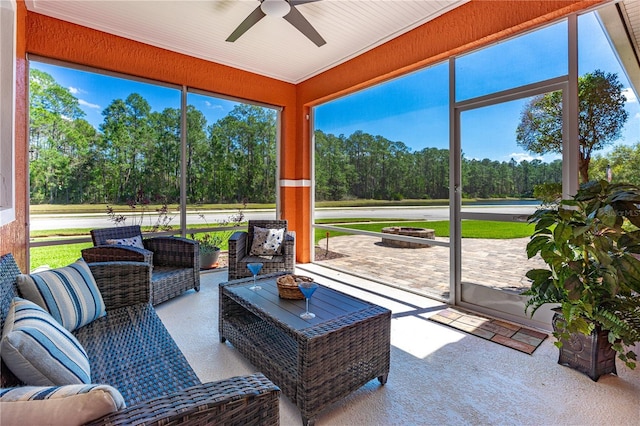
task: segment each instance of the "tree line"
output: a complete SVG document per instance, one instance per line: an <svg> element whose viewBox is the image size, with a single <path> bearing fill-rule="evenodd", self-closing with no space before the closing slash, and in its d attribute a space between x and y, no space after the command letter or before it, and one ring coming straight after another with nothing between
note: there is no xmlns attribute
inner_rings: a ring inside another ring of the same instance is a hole
<svg viewBox="0 0 640 426"><path fill-rule="evenodd" d="M155 112L140 94L132 93L125 99L114 99L102 112L103 120L97 129L86 121L78 99L67 89L61 86L48 74L32 68L30 73L30 187L32 203L67 204L97 203L118 204L149 201L174 204L180 201L181 155L180 110L174 107ZM276 113L272 109L238 103L228 115L211 124L193 104L187 107L186 167L187 199L189 204L206 203L275 202L276 186ZM318 201L356 198L391 200L404 199L446 199L449 195L449 149L427 148L414 152L403 143L358 131L349 136L329 134L318 129L315 133L316 197ZM468 159L462 156L463 197L476 198L509 197L532 197L535 185L562 181L562 165L560 161L506 161ZM612 168L614 178L639 183L640 177L636 166L640 157L640 142L634 146L618 146L606 157L596 156L591 163L592 176L605 177L607 165Z"/></svg>
<svg viewBox="0 0 640 426"><path fill-rule="evenodd" d="M429 147L413 152L403 142L393 142L381 136L374 136L357 130L350 136L327 134L319 130L315 132L316 152L316 200L336 200L354 198L391 200L410 199L445 199L449 197L449 150ZM513 159L506 161L467 159L463 153L461 165L463 198L532 197L534 185L547 182L562 182L562 165L560 160L547 163L537 160L517 162Z"/></svg>

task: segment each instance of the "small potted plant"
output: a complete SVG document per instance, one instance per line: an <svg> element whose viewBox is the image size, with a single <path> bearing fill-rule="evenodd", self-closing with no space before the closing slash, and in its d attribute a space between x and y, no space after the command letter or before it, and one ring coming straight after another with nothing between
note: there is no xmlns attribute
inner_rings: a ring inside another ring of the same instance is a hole
<svg viewBox="0 0 640 426"><path fill-rule="evenodd" d="M631 368L635 368L636 354L628 348L640 341L640 221L640 187L628 184L611 184L603 180L584 183L574 197L560 201L556 204L538 209L529 219L536 228L526 248L529 259L539 254L549 268L527 271L527 277L532 281L530 289L522 294L529 296L525 309L532 308L531 315L545 303L558 304L553 320L555 343L560 349L559 363L570 366L597 380L602 374L615 373L615 354ZM590 343L595 346L593 353L586 351Z"/></svg>
<svg viewBox="0 0 640 426"><path fill-rule="evenodd" d="M200 265L201 269L211 269L217 264L222 248L224 244L235 230L224 229L226 230L214 231L194 234L190 234L191 239L199 242L200 252ZM238 212L228 217L227 219L218 221L217 226L221 228L234 227L239 227L244 219L243 209L241 207ZM199 217L208 225L204 214L200 213ZM247 205L245 204L243 208Z"/></svg>
<svg viewBox="0 0 640 426"><path fill-rule="evenodd" d="M201 269L208 269L213 268L218 261L223 240L219 233L208 232L210 233L204 233L197 235L192 234L191 237L199 243L200 260L200 265Z"/></svg>

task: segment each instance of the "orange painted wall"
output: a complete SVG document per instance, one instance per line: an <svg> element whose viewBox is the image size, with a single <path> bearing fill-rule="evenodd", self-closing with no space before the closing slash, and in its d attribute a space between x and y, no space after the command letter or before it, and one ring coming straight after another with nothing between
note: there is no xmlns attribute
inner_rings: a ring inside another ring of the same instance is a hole
<svg viewBox="0 0 640 426"><path fill-rule="evenodd" d="M16 184L15 188L16 220L0 228L0 254L12 253L22 271L27 271L27 214L28 210L27 197L27 147L25 142L27 133L27 106L26 95L28 76L25 56L26 38L25 24L26 18L26 9L23 2L19 1L17 5L16 79L15 146L15 170Z"/></svg>

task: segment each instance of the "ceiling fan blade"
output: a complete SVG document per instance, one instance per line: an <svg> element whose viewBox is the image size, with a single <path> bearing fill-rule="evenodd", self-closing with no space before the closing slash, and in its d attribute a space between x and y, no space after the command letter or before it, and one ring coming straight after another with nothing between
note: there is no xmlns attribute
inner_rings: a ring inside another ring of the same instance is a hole
<svg viewBox="0 0 640 426"><path fill-rule="evenodd" d="M291 6L295 6L304 4L309 3L321 1L322 0L289 0L289 2Z"/></svg>
<svg viewBox="0 0 640 426"><path fill-rule="evenodd" d="M284 18L314 43L319 47L327 43L322 37L302 14L293 6L290 11Z"/></svg>
<svg viewBox="0 0 640 426"><path fill-rule="evenodd" d="M235 41L249 29L263 18L266 16L259 5L233 32L225 41L231 42Z"/></svg>

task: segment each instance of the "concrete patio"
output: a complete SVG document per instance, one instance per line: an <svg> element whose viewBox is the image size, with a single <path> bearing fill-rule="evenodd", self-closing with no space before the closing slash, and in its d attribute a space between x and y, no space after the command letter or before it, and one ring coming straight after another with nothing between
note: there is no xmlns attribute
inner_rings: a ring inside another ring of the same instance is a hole
<svg viewBox="0 0 640 426"><path fill-rule="evenodd" d="M348 272L353 274L443 300L447 299L449 295L450 258L449 247L435 246L420 248L402 248L383 245L380 238L362 235L330 237L328 245L329 251L343 256L316 262L324 266ZM464 238L462 246L462 281L486 286L506 291L519 293L530 287L525 274L529 269L545 266L540 258L526 259L526 245L530 238L502 239L478 239ZM316 251L321 253L327 248L327 242L324 238L319 243Z"/></svg>
<svg viewBox="0 0 640 426"><path fill-rule="evenodd" d="M531 355L523 353L428 320L430 316L444 309L446 305L429 298L323 267L317 264L299 265L296 272L314 277L318 282L389 308L393 312L391 338L391 368L387 385L381 386L375 379L323 412L317 420L317 425L614 425L637 425L640 408L640 369L630 370L618 362L618 376L607 375L594 382L585 375L557 364L558 351L550 337ZM227 280L226 270L202 274L202 290L197 293L192 291L158 306L157 312L203 382L257 371L228 343L220 343L218 335L218 284ZM282 425L300 425L301 420L298 408L285 397L281 397L280 418Z"/></svg>

